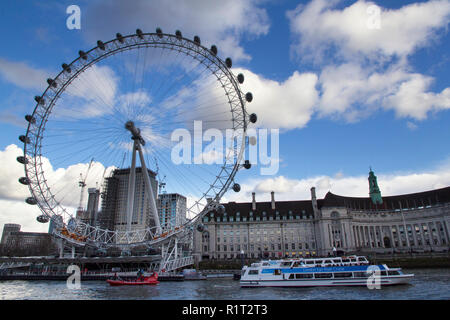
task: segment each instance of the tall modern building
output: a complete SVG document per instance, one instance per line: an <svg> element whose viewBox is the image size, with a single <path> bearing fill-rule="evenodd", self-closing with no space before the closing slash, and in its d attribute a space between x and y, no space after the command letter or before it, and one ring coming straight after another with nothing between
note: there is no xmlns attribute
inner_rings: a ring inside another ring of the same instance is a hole
<svg viewBox="0 0 450 320"><path fill-rule="evenodd" d="M255 193L251 202L238 203L234 202L224 203L225 212L212 211L203 217L205 232L195 234L195 252L203 259L224 259L239 258L242 250L247 258L274 258L332 254L334 247L345 252L380 253L405 252L446 251L450 250L450 187L409 194L382 197L372 170L369 174L369 183L370 197L354 197L335 195L329 191L322 200L316 198L315 188L311 188L311 199L299 201L276 201L273 192L271 202L255 202Z"/></svg>
<svg viewBox="0 0 450 320"><path fill-rule="evenodd" d="M85 222L91 225L96 225L97 220L98 216L98 211L100 199L100 190L96 188L89 188L88 191L88 198L87 211L86 209L87 215L87 219L89 219Z"/></svg>
<svg viewBox="0 0 450 320"><path fill-rule="evenodd" d="M102 200L102 209L97 218L97 225L106 229L120 231L127 231L127 214L128 188L130 173L130 168L127 169L118 169L114 170L111 176L106 179L104 189L106 191ZM145 183L142 168L136 168L135 182L134 203L131 226L131 230L136 229L141 229L154 226L155 222L150 207L150 199L145 190ZM153 191L154 198L157 199L158 184L156 180L156 173L148 169L148 172Z"/></svg>
<svg viewBox="0 0 450 320"><path fill-rule="evenodd" d="M186 221L186 197L176 193L170 193L168 194L164 193L160 194L157 202L160 221L160 224L163 229L169 229L182 224Z"/></svg>

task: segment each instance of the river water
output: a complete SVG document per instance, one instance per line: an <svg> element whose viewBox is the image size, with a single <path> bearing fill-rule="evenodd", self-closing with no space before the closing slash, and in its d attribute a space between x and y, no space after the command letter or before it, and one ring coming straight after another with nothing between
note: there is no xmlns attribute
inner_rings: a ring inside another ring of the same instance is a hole
<svg viewBox="0 0 450 320"><path fill-rule="evenodd" d="M81 289L69 289L64 281L0 281L0 300L34 300L38 299L53 300L105 300L126 299L139 300L143 299L154 300L296 300L396 300L450 300L450 269L405 269L404 273L414 273L415 276L409 285L402 285L370 290L366 287L327 287L305 288L240 288L239 282L231 279L212 279L197 281L161 282L155 286L136 286L112 287L102 281L87 281L81 282Z"/></svg>

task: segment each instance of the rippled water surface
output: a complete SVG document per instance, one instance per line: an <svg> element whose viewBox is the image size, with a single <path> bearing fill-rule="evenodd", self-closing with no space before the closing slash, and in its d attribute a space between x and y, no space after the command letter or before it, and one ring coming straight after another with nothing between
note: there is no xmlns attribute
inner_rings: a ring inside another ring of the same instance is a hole
<svg viewBox="0 0 450 320"><path fill-rule="evenodd" d="M228 279L210 279L202 281L162 282L156 286L137 286L111 287L104 281L86 281L81 283L81 289L68 289L64 281L0 281L0 300L35 299L71 300L78 299L84 300L139 299L166 299L171 300L194 299L213 299L217 300L228 299L263 300L315 300L320 299L330 300L334 299L355 300L361 299L388 300L404 299L445 300L450 300L450 269L409 269L404 273L414 273L415 276L409 285L402 285L370 290L365 287L327 287L305 288L240 288L239 281Z"/></svg>

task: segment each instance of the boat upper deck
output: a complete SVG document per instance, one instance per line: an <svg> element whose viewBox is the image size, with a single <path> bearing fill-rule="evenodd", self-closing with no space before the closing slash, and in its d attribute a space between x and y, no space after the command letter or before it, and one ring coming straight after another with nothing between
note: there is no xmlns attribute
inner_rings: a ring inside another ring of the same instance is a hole
<svg viewBox="0 0 450 320"><path fill-rule="evenodd" d="M314 258L304 258L294 259L272 260L264 260L260 262L251 264L251 267L282 267L286 268L301 267L324 267L347 266L355 266L368 265L369 261L363 256L358 256L355 255L351 256L336 257Z"/></svg>

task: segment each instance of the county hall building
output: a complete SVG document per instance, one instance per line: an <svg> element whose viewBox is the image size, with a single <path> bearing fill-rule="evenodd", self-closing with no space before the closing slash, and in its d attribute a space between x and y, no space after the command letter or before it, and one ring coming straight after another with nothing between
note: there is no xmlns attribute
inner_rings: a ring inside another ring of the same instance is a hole
<svg viewBox="0 0 450 320"><path fill-rule="evenodd" d="M265 258L296 257L333 254L333 248L346 253L353 252L375 252L379 253L445 251L449 251L450 199L450 187L417 193L382 197L377 183L377 179L372 170L369 174L369 197L351 197L336 195L329 191L323 199L316 199L315 188L311 188L311 200L297 201L275 201L275 195L272 191L270 202L256 202L254 192L251 202L239 203L234 202L224 203L225 210L222 214L212 210L203 219L204 229L203 233L196 232L194 242L195 253L201 260L210 259L231 259L240 258L242 254L247 258Z"/></svg>

